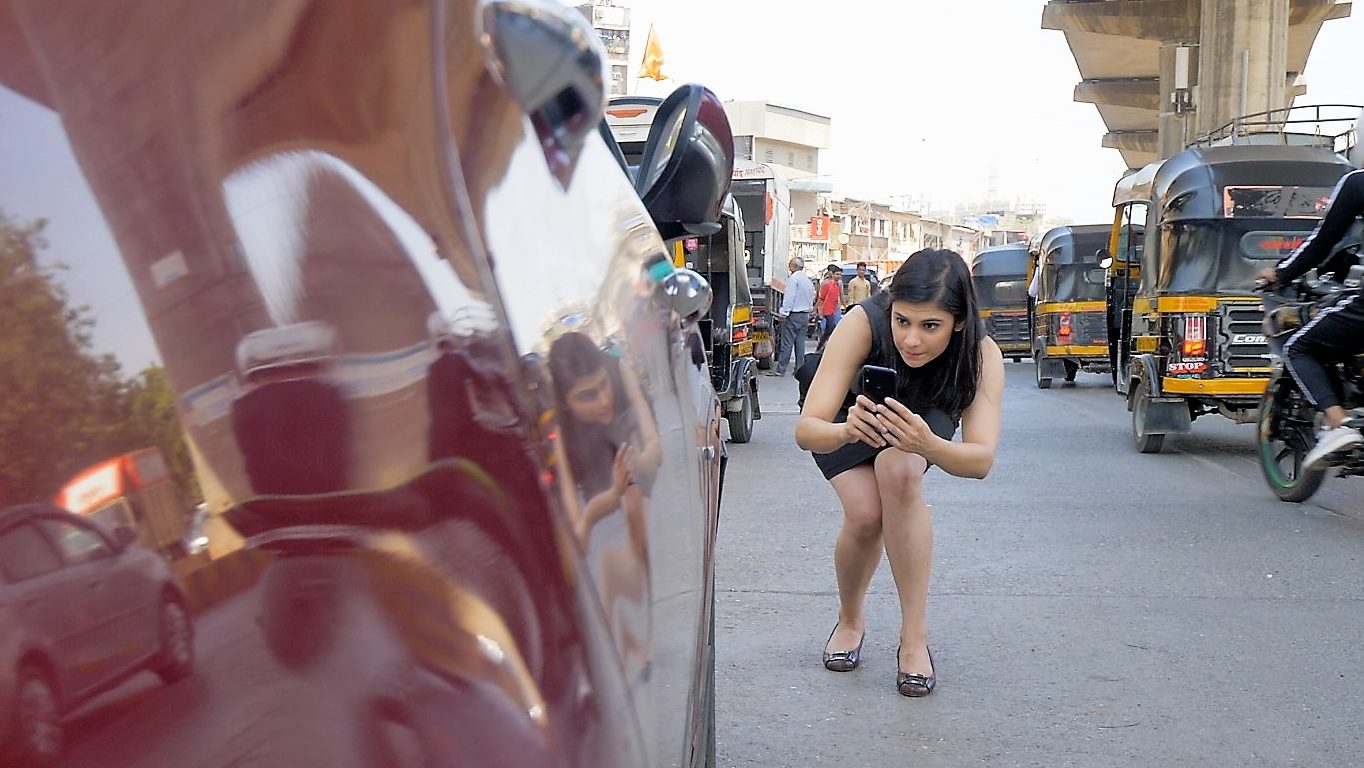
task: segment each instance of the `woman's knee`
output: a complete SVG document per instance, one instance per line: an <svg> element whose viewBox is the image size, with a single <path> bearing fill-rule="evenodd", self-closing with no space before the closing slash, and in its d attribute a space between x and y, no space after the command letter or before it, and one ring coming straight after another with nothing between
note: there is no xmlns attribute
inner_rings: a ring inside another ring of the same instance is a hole
<svg viewBox="0 0 1364 768"><path fill-rule="evenodd" d="M897 495L908 496L916 496L921 493L924 474L927 468L927 462L922 456L895 450L885 450L878 456L875 465L875 470L878 486L883 490L893 490Z"/></svg>
<svg viewBox="0 0 1364 768"><path fill-rule="evenodd" d="M881 536L881 502L874 473L870 467L859 466L833 477L831 482L837 494L844 513L843 533L863 541L873 540Z"/></svg>
<svg viewBox="0 0 1364 768"><path fill-rule="evenodd" d="M844 515L843 532L859 541L867 542L879 539L882 533L882 521L879 500L874 503L867 503L848 505L844 504Z"/></svg>

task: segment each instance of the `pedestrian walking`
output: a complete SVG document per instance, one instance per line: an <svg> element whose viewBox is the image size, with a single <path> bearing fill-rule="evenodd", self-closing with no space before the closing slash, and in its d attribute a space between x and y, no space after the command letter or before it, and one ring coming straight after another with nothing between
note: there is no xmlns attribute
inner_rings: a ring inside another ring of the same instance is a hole
<svg viewBox="0 0 1364 768"><path fill-rule="evenodd" d="M792 257L788 263L790 273L787 278L782 303L777 314L780 318L779 341L775 370L769 371L765 375L783 376L794 355L793 371L798 370L804 361L806 332L815 299L815 292L812 280L804 271L804 261L798 257Z"/></svg>
<svg viewBox="0 0 1364 768"><path fill-rule="evenodd" d="M865 633L864 601L871 578L880 562L883 545L890 562L901 610L895 681L897 692L912 698L932 693L938 680L928 644L926 609L933 545L932 521L923 493L922 477L932 465L959 477L984 478L993 464L999 434L1004 372L1001 353L995 342L983 333L968 269L958 253L930 249L913 254L897 272L888 289L856 305L844 317L817 364L796 430L797 444L810 452L839 497L845 515L834 552L840 605L838 619L822 652L824 667L844 673L858 668ZM878 402L852 391L864 365L881 366L895 371L894 395ZM951 441L960 422L963 440Z"/></svg>
<svg viewBox="0 0 1364 768"><path fill-rule="evenodd" d="M856 273L849 283L847 289L847 296L848 306L853 306L859 304L871 296L871 284L867 277L867 263L859 260L856 264Z"/></svg>
<svg viewBox="0 0 1364 768"><path fill-rule="evenodd" d="M818 308L820 316L821 333L816 352L822 352L829 337L842 316L842 296L841 269L836 265L830 265L825 271L824 279L820 287L818 295Z"/></svg>

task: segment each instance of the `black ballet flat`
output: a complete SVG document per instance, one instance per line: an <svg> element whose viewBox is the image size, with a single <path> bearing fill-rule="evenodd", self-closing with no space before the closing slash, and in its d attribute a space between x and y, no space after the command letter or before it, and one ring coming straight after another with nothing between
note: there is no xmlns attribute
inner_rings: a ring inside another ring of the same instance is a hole
<svg viewBox="0 0 1364 768"><path fill-rule="evenodd" d="M897 659L896 686L899 693L904 696L917 698L927 696L932 693L936 685L936 665L933 661L930 648L926 648L930 662L934 669L933 673L927 676L902 672L899 667L899 654L900 650L898 646L896 654Z"/></svg>
<svg viewBox="0 0 1364 768"><path fill-rule="evenodd" d="M866 635L864 631L856 648L846 651L830 653L826 651L822 653L823 665L831 671L840 672L849 672L856 669L860 661L860 655ZM839 625L837 623L828 638L831 640ZM825 643L827 649L828 641Z"/></svg>

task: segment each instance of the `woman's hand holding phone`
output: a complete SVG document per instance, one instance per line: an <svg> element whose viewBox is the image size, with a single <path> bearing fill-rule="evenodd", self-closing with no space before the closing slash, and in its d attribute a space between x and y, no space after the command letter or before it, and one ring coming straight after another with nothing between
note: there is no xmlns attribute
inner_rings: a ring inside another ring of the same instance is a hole
<svg viewBox="0 0 1364 768"><path fill-rule="evenodd" d="M613 464L612 491L618 497L624 493L627 488L635 483L634 474L634 451L628 443L620 446L617 451Z"/></svg>
<svg viewBox="0 0 1364 768"><path fill-rule="evenodd" d="M885 447L889 444L884 435L883 426L877 416L878 406L894 394L896 386L896 374L893 369L872 365L863 365L858 374L858 387L862 393L857 397L854 405L850 407L845 429L845 439L847 443L861 441L877 448Z"/></svg>
<svg viewBox="0 0 1364 768"><path fill-rule="evenodd" d="M877 410L878 424L887 443L892 447L902 451L921 455L932 446L937 437L923 418L898 401L888 398Z"/></svg>
<svg viewBox="0 0 1364 768"><path fill-rule="evenodd" d="M877 448L884 447L888 445L881 432L881 426L876 413L877 404L864 395L859 395L854 404L848 411L848 416L844 426L844 435L845 445L860 441Z"/></svg>

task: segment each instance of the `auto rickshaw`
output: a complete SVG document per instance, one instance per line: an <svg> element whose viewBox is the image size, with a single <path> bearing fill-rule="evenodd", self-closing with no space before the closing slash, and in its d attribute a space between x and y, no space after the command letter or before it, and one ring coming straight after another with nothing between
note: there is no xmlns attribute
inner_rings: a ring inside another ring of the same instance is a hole
<svg viewBox="0 0 1364 768"><path fill-rule="evenodd" d="M1115 391L1127 398L1136 450L1146 454L1160 451L1166 434L1187 433L1198 416L1217 412L1240 423L1252 423L1272 366L1263 330L1261 298L1251 293L1255 272L1293 252L1306 239L1325 210L1338 179L1353 168L1329 146L1233 145L1192 147L1120 180L1114 194L1115 215L1111 233L1107 299Z"/></svg>
<svg viewBox="0 0 1364 768"><path fill-rule="evenodd" d="M1031 353L1031 332L1028 321L1028 247L1023 244L1011 244L983 249L976 257L971 266L971 272L980 308L979 312L988 335L996 341L1004 356L1018 362Z"/></svg>
<svg viewBox="0 0 1364 768"><path fill-rule="evenodd" d="M1104 372L1109 369L1105 295L1105 271L1099 263L1106 254L1111 226L1103 225L1063 226L1051 229L1035 244L1031 252L1029 283L1036 279L1037 295L1028 302L1031 330L1031 354L1036 364L1036 385L1042 389L1049 388L1053 378L1064 377L1065 382L1074 382L1079 371Z"/></svg>
<svg viewBox="0 0 1364 768"><path fill-rule="evenodd" d="M745 444L751 439L754 421L761 418L754 352L752 298L747 278L744 257L744 225L741 211L732 196L726 196L721 215L721 231L710 236L682 238L673 244L676 265L693 269L704 276L712 287L713 299L708 315L700 320L699 327L702 337L710 341L706 351L712 382L729 425L731 441Z"/></svg>

